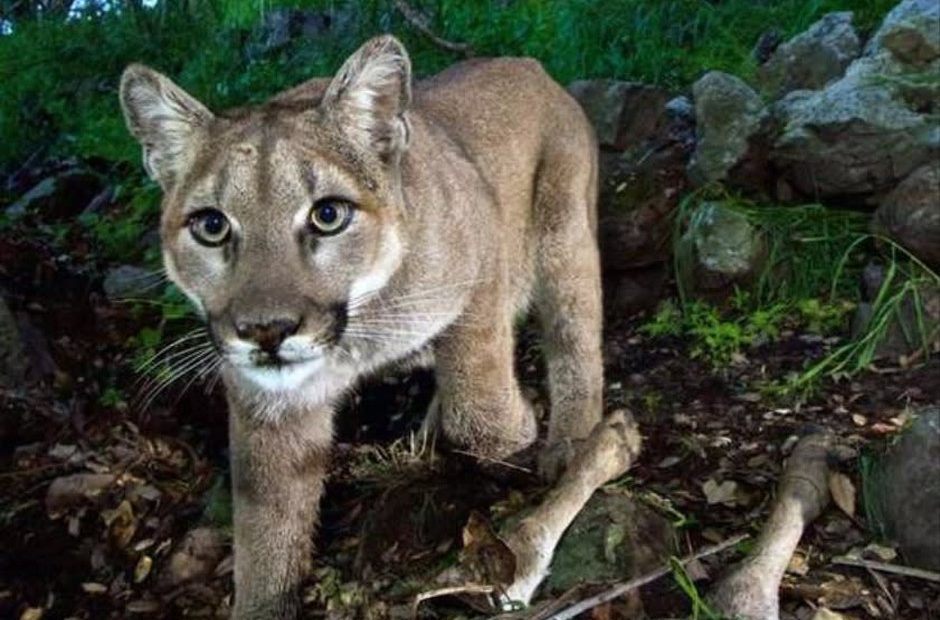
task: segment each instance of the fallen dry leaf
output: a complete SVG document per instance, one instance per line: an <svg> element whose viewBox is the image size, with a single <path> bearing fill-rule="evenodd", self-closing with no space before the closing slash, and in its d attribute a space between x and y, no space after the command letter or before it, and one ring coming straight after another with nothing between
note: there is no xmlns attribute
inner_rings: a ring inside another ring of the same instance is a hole
<svg viewBox="0 0 940 620"><path fill-rule="evenodd" d="M814 614L811 620L845 620L845 616L841 614L828 609L829 608L818 608Z"/></svg>
<svg viewBox="0 0 940 620"><path fill-rule="evenodd" d="M147 555L142 555L139 559L134 570L134 583L140 583L144 581L150 573L153 565L153 561L151 557Z"/></svg>
<svg viewBox="0 0 940 620"><path fill-rule="evenodd" d="M95 595L99 594L103 594L107 593L108 589L105 585L100 583L94 582L86 582L81 584L82 588L86 593Z"/></svg>
<svg viewBox="0 0 940 620"><path fill-rule="evenodd" d="M719 484L714 479L710 479L702 485L702 490L709 505L720 504L734 505L736 501L738 486L736 482L732 480L726 480Z"/></svg>
<svg viewBox="0 0 940 620"><path fill-rule="evenodd" d="M108 526L110 539L117 548L122 549L126 547L131 541L137 529L137 522L130 502L123 499L116 509L110 510L102 511L101 516L107 526Z"/></svg>
<svg viewBox="0 0 940 620"><path fill-rule="evenodd" d="M43 608L39 607L28 607L20 614L19 620L40 620L43 616L44 612Z"/></svg>
<svg viewBox="0 0 940 620"><path fill-rule="evenodd" d="M801 576L808 574L810 568L807 557L803 553L797 552L791 558L786 570L788 573Z"/></svg>
<svg viewBox="0 0 940 620"><path fill-rule="evenodd" d="M67 509L81 504L99 495L109 487L115 480L115 476L111 474L81 473L56 478L50 485L47 491L45 502L47 512L51 518L56 518L62 515Z"/></svg>
<svg viewBox="0 0 940 620"><path fill-rule="evenodd" d="M829 476L829 487L834 503L844 512L851 517L855 515L856 495L856 489L848 476L839 472L831 472Z"/></svg>

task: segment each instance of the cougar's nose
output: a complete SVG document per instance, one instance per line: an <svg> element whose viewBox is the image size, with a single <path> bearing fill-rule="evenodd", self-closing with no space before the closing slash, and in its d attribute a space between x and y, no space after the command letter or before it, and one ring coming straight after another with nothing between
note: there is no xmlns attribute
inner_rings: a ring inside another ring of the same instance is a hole
<svg viewBox="0 0 940 620"><path fill-rule="evenodd" d="M299 320L288 318L281 318L262 323L242 323L236 324L236 333L241 339L254 341L262 350L270 355L276 354L279 347L284 340L297 332L300 324Z"/></svg>

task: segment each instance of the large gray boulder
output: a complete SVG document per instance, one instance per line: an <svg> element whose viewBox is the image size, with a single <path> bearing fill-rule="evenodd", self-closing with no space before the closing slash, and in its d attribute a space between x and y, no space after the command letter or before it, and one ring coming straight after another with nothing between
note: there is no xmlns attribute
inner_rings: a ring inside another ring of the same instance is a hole
<svg viewBox="0 0 940 620"><path fill-rule="evenodd" d="M852 23L854 13L847 11L827 14L804 32L779 46L758 72L758 80L763 90L775 96L799 89L820 89L831 81L842 76L848 66L861 52L861 43Z"/></svg>
<svg viewBox="0 0 940 620"><path fill-rule="evenodd" d="M888 44L899 36L890 34L903 30L909 39L917 33L920 41L930 41L940 26L936 1L905 0L889 15L864 55L851 64L842 78L817 91L800 90L791 92L774 106L773 114L781 129L769 158L788 183L807 196L822 198L876 199L917 168L940 154L940 128L920 102L912 98L906 84L940 72L940 59L914 65L897 55ZM914 56L923 59L930 56L922 45L904 45L900 48L918 50Z"/></svg>
<svg viewBox="0 0 940 620"><path fill-rule="evenodd" d="M940 407L932 406L921 410L913 423L889 449L883 461L876 488L879 502L883 510L883 515L888 533L898 542L905 559L913 565L932 570L940 570Z"/></svg>
<svg viewBox="0 0 940 620"><path fill-rule="evenodd" d="M766 112L760 96L742 80L732 75L718 71L711 71L698 80L693 86L696 119L697 145L689 166L689 176L695 183L702 184L725 179L729 171L742 160L748 151L750 139L760 131Z"/></svg>
<svg viewBox="0 0 940 620"><path fill-rule="evenodd" d="M9 387L14 387L23 381L27 370L28 364L17 321L1 296L0 299L0 386Z"/></svg>
<svg viewBox="0 0 940 620"><path fill-rule="evenodd" d="M901 62L916 65L926 64L940 57L940 4L935 0L903 0L884 19L881 26L868 43L865 50L866 55L874 56L886 50Z"/></svg>
<svg viewBox="0 0 940 620"><path fill-rule="evenodd" d="M670 99L669 92L657 87L638 83L614 80L599 79L595 80L578 80L568 85L568 91L581 105L595 129L599 144L603 147L618 150L623 150L638 145L656 133L662 126L666 117L665 103Z"/></svg>
<svg viewBox="0 0 940 620"><path fill-rule="evenodd" d="M885 197L875 215L875 227L898 242L933 269L940 270L940 161L934 161L919 168L912 173Z"/></svg>

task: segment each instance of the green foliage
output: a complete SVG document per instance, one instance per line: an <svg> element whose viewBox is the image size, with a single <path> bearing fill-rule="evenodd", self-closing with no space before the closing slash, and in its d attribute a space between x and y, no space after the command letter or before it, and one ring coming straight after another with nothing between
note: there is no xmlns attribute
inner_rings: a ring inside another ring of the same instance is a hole
<svg viewBox="0 0 940 620"><path fill-rule="evenodd" d="M847 322L847 316L855 309L856 304L848 300L836 301L832 303L827 303L817 298L798 300L796 307L806 331L820 335L843 332Z"/></svg>
<svg viewBox="0 0 940 620"><path fill-rule="evenodd" d="M124 262L144 259L141 238L157 224L160 196L159 189L154 183L147 183L142 186L132 182L117 186L114 199L120 202L124 200L126 205L120 212L102 215L98 213L82 213L77 220L90 233L92 238L99 246L99 250L102 256L113 261Z"/></svg>
<svg viewBox="0 0 940 620"><path fill-rule="evenodd" d="M115 386L109 384L99 397L98 402L102 407L118 409L123 409L127 407L127 400L123 391Z"/></svg>
<svg viewBox="0 0 940 620"><path fill-rule="evenodd" d="M871 314L866 324L856 336L794 378L788 388L796 392L804 392L811 389L820 378L850 376L870 367L876 358L880 345L890 336L892 331L900 329L906 343L925 358L931 356L931 347L940 335L940 325L928 319L925 306L928 297L940 298L940 276L896 243L888 239L871 235L861 239L857 243L876 238L888 248L885 276L877 294L871 305ZM844 268L841 262L836 268L836 279Z"/></svg>
<svg viewBox="0 0 940 620"><path fill-rule="evenodd" d="M729 309L724 311L716 306L700 300L688 302L681 311L671 300L662 303L653 318L640 328L641 332L654 337L671 336L685 336L691 341L690 356L704 360L716 371L728 366L748 348L779 339L781 327L788 318L787 305L780 303L765 307L752 309L745 306L748 295L740 291L736 296L736 303Z"/></svg>
<svg viewBox="0 0 940 620"><path fill-rule="evenodd" d="M640 331L652 337L679 336L683 333L685 325L682 313L676 305L670 300L665 300L658 308L651 320L641 326Z"/></svg>
<svg viewBox="0 0 940 620"><path fill-rule="evenodd" d="M199 2L160 1L152 8L118 0L111 11L69 19L36 19L15 22L13 35L0 36L0 134L0 167L21 160L40 148L53 153L137 164L139 150L125 131L115 91L122 68L135 60L160 68L212 108L260 101L311 76L329 75L365 38L381 32L393 32L407 43L418 75L436 72L460 57L441 49L413 29L388 0L337 0L276 1L206 0ZM771 3L734 0L712 3L701 0L519 0L509 3L499 0L413 0L414 6L431 17L429 26L444 38L469 43L478 56L529 55L539 59L562 84L578 78L605 77L636 80L683 89L706 69L720 69L747 77L755 69L750 50L761 33L773 25L788 36L797 33L827 12L846 8L837 0L783 0ZM298 37L279 49L264 50L254 29L266 12L279 5L335 11L337 27L313 37ZM859 0L853 8L860 28L871 29L893 4L894 0Z"/></svg>
<svg viewBox="0 0 940 620"><path fill-rule="evenodd" d="M232 527L233 519L233 513L232 500L229 483L224 473L220 472L215 476L214 481L204 499L203 520L210 525L228 530Z"/></svg>

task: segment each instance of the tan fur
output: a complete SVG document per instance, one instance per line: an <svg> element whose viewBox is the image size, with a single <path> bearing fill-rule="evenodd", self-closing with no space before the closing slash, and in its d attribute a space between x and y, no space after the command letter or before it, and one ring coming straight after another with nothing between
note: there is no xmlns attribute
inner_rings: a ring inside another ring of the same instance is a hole
<svg viewBox="0 0 940 620"><path fill-rule="evenodd" d="M596 239L597 150L592 131L578 105L530 59L469 60L412 87L408 56L398 41L388 36L370 40L329 80L313 80L262 105L215 116L163 76L143 66L129 66L122 79L121 98L130 129L143 145L147 169L165 190L161 231L167 272L205 316L224 361L223 371L230 407L235 510L236 618L284 618L297 613L297 586L306 573L337 401L359 377L419 352L433 352L438 384L437 424L449 441L486 457L503 457L534 442L537 429L529 406L522 397L513 371L514 319L533 305L542 321L552 404L545 463L553 471L566 445L589 434L602 415L601 297ZM278 355L296 363L276 369L253 366L258 344L235 334L238 323L267 327L279 321L299 322L299 329L281 343ZM337 236L317 237L304 228L311 205L325 196L342 197L357 205L351 226ZM232 242L210 249L195 243L186 225L190 214L204 208L219 209L232 221Z"/></svg>

